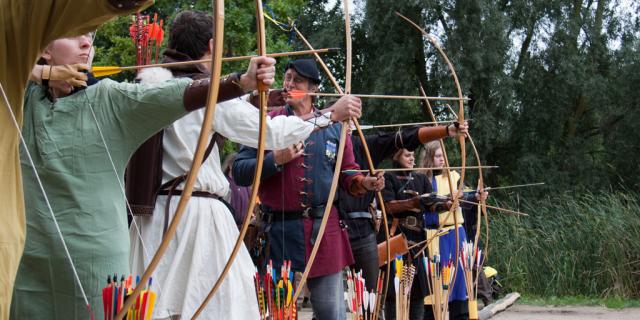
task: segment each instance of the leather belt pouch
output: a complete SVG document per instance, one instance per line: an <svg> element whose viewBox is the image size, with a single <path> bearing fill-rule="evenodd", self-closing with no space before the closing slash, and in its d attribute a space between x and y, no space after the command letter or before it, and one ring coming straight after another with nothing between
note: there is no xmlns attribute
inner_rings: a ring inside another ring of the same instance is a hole
<svg viewBox="0 0 640 320"><path fill-rule="evenodd" d="M408 244L407 240L403 234L398 234L398 235L391 237L388 241L390 249L390 256L392 260L398 255L403 255L409 253ZM384 266L387 262L387 249L386 247L387 241L378 244L379 267Z"/></svg>

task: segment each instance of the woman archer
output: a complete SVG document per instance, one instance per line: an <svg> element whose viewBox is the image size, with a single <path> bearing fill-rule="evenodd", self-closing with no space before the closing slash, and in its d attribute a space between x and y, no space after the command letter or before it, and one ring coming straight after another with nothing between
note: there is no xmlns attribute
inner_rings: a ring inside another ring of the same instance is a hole
<svg viewBox="0 0 640 320"><path fill-rule="evenodd" d="M447 210L452 203L446 199L438 199L431 197L420 197L420 195L431 193L431 187L425 175L414 171L415 161L414 152L406 149L399 149L393 157L393 167L399 169L407 169L401 171L387 172L384 177L387 182L383 191L383 196L387 213L393 216L393 220L397 222L397 230L406 237L409 245L415 245L423 242L427 239L424 229L423 212L430 210ZM416 259L421 255L420 250L425 245L417 245L415 249L409 252L409 258L416 268L416 272L409 297L409 320L422 320L424 312L423 302L429 291L426 271L421 259ZM395 304L396 295L392 276L388 286L385 311L387 319L394 319L397 306ZM391 228L394 233L394 223Z"/></svg>
<svg viewBox="0 0 640 320"><path fill-rule="evenodd" d="M437 232L452 231L434 238L428 247L428 253L431 260L436 254L441 257L443 265L447 264L450 259L456 255L456 237L453 231L457 226L459 238L459 249L467 239L462 211L463 208L459 207L454 211L455 217L447 210L429 210L423 215L428 238L433 237ZM456 262L456 271L455 282L449 292L449 320L457 320L468 319L468 301L463 270L460 264ZM460 177L459 173L445 169L435 171L430 170L425 173L431 188L431 192L439 198L450 199L452 194L457 191ZM440 141L433 141L426 144L420 156L421 160L421 166L425 168L444 168L445 160ZM482 194L471 192L463 193L463 201L476 202L487 199L488 194L485 190ZM429 296L425 301L424 320L434 319L432 307L433 298ZM477 206L466 204L464 210L471 210ZM451 181L452 191L449 182L449 177Z"/></svg>

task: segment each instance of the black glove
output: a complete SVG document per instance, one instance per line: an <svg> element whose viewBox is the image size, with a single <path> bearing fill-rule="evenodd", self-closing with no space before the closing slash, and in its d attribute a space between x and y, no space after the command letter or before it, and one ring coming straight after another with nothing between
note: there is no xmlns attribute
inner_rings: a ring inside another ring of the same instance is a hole
<svg viewBox="0 0 640 320"><path fill-rule="evenodd" d="M478 202L477 197L477 191L467 191L469 192L464 192L461 198L459 199L463 200L476 203ZM461 202L460 205L461 208L466 210L467 209L472 209L476 207L476 204L469 203L465 203Z"/></svg>
<svg viewBox="0 0 640 320"><path fill-rule="evenodd" d="M427 211L434 212L440 212L449 210L451 207L451 203L449 199L442 197L438 196L435 194L429 194L429 195L421 197L421 202Z"/></svg>

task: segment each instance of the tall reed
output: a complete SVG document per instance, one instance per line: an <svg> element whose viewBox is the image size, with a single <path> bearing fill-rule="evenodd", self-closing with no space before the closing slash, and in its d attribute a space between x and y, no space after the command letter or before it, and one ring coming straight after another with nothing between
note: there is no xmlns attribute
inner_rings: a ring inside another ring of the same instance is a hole
<svg viewBox="0 0 640 320"><path fill-rule="evenodd" d="M640 195L632 192L592 193L571 193L567 192L538 199L524 199L513 196L505 197L499 202L500 206L517 209L529 213L530 217L509 217L496 213L490 213L490 249L489 264L498 270L504 284L508 289L531 295L550 296L574 296L579 295L605 298L614 296L632 298L640 298Z"/></svg>

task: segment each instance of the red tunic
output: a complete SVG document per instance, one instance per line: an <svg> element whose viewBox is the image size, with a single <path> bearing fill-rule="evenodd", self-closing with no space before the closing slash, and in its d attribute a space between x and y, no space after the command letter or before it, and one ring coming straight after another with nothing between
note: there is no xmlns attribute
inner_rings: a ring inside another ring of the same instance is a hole
<svg viewBox="0 0 640 320"><path fill-rule="evenodd" d="M314 132L305 142L305 155L289 162L278 172L272 175L261 183L259 193L262 204L275 211L301 211L310 206L314 207L326 205L328 194L335 164L331 162L337 155L337 149L340 130L340 125ZM321 243L309 276L316 277L335 273L354 262L349 243L347 231L341 227L337 210L334 205L331 211ZM346 190L356 190L353 184L359 184L363 174L343 171L348 170L358 170L359 166L355 161L352 146L351 139L347 136L341 169L340 186ZM311 237L314 219L310 218L301 218L304 230L304 260L306 265L312 249ZM286 247L289 242L299 242L303 239L294 239L296 232L288 232L281 241L277 241ZM282 115L291 115L291 109L282 109L270 113L271 116ZM289 247L284 257L301 255L303 252L292 252L293 248ZM264 165L273 167L272 155L268 155ZM282 237L282 232L269 233L271 237ZM270 251L283 252L283 248L272 247ZM284 227L286 233L286 227L273 225L277 229ZM294 226L286 222L286 226Z"/></svg>

